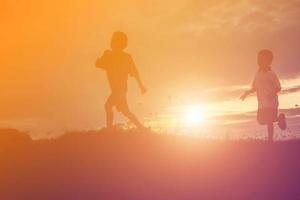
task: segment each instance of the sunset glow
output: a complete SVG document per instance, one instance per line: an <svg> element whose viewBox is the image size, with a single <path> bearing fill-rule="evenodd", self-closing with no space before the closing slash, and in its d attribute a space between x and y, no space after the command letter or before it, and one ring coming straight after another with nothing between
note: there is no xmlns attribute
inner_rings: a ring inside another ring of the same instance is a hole
<svg viewBox="0 0 300 200"><path fill-rule="evenodd" d="M0 0L0 200L170 200L300 200L300 50L300 0L97 0Z"/></svg>
<svg viewBox="0 0 300 200"><path fill-rule="evenodd" d="M205 122L205 114L201 106L199 105L190 105L186 106L183 106L182 120L184 125L190 127L198 126Z"/></svg>
<svg viewBox="0 0 300 200"><path fill-rule="evenodd" d="M154 1L158 6L153 6L146 1L96 1L92 0L71 2L55 0L51 1L13 1L5 0L0 3L1 17L0 22L2 29L0 33L1 40L0 79L0 127L10 127L28 131L33 138L55 137L68 130L96 129L105 126L105 112L104 105L110 91L105 74L94 66L95 60L110 48L110 39L113 32L119 30L125 32L128 37L128 46L124 51L131 54L148 91L145 95L140 95L136 83L130 78L128 84L128 103L132 111L145 123L155 127L166 127L172 131L182 127L198 127L211 125L214 121L213 126L248 121L256 122L255 116L250 114L257 110L257 101L255 96L250 96L245 104L237 99L245 89L249 88L257 70L256 54L259 49L268 48L275 52L272 67L282 82L282 92L279 96L281 109L292 110L299 104L300 73L298 54L300 47L298 40L300 31L299 26L299 1L228 1ZM297 130L298 118L294 117L292 124L296 124L290 130ZM126 119L116 116L116 123L126 123ZM256 132L257 126L250 126L251 131ZM292 115L298 116L300 111L294 110ZM227 131L221 128L222 133Z"/></svg>

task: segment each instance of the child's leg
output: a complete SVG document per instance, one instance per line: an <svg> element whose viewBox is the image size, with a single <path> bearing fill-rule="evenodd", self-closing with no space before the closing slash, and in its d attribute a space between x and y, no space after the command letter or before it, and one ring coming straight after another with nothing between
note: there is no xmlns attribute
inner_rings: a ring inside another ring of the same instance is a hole
<svg viewBox="0 0 300 200"><path fill-rule="evenodd" d="M110 108L106 108L106 124L107 128L112 128L113 124L113 112L112 107Z"/></svg>
<svg viewBox="0 0 300 200"><path fill-rule="evenodd" d="M109 97L106 103L105 103L106 119L106 127L108 128L112 128L113 126L113 106L111 98Z"/></svg>
<svg viewBox="0 0 300 200"><path fill-rule="evenodd" d="M135 115L130 111L129 110L129 109L126 110L121 112L133 123L133 124L139 128L144 128L144 127Z"/></svg>
<svg viewBox="0 0 300 200"><path fill-rule="evenodd" d="M145 127L142 124L134 114L130 111L128 106L127 103L128 102L124 102L124 103L120 109L120 110L133 124L137 127L142 129L143 128Z"/></svg>
<svg viewBox="0 0 300 200"><path fill-rule="evenodd" d="M126 96L120 96L120 100L119 98L118 101L117 107L119 111L123 114L137 127L141 129L145 128L144 127L143 125L138 119L130 110L128 105L127 102Z"/></svg>
<svg viewBox="0 0 300 200"><path fill-rule="evenodd" d="M281 113L278 115L278 125L281 130L286 130L287 128L287 126L285 114Z"/></svg>
<svg viewBox="0 0 300 200"><path fill-rule="evenodd" d="M273 141L273 137L274 127L272 122L267 124L268 134L268 139L270 142Z"/></svg>

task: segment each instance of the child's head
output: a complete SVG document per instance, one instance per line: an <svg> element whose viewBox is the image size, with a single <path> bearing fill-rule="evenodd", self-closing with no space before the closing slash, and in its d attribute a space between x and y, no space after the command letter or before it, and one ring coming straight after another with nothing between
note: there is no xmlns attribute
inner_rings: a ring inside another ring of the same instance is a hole
<svg viewBox="0 0 300 200"><path fill-rule="evenodd" d="M260 68L263 69L270 68L271 65L273 60L273 55L272 51L268 50L269 49L265 49L263 50L262 50L258 52L257 61Z"/></svg>
<svg viewBox="0 0 300 200"><path fill-rule="evenodd" d="M118 31L117 31L113 33L111 41L111 46L112 50L117 50L121 51L125 49L127 46L127 42L128 42L126 34L122 32Z"/></svg>

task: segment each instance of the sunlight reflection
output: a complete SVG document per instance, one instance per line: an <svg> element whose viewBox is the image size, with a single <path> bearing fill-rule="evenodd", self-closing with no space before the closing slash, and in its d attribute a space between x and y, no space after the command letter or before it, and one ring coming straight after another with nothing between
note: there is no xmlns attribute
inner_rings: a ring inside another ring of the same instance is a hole
<svg viewBox="0 0 300 200"><path fill-rule="evenodd" d="M191 127L198 126L205 122L205 114L203 109L201 105L186 105L188 106L183 106L182 111L182 112L178 114L182 115L180 117L182 122L184 126Z"/></svg>

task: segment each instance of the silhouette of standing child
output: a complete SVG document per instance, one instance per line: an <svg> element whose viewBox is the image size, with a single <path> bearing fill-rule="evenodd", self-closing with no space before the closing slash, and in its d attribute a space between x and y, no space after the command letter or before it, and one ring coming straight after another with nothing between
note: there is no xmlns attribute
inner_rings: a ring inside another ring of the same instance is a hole
<svg viewBox="0 0 300 200"><path fill-rule="evenodd" d="M125 33L117 31L119 32L114 32L111 41L111 50L106 50L101 57L96 60L96 67L100 68L106 71L107 76L111 90L111 93L107 100L105 104L106 118L106 122L107 128L113 128L113 107L115 106L119 112L123 114L135 125L142 130L144 127L138 119L130 110L127 103L127 96L126 98L127 90L127 85L128 75L129 75L135 78L141 90L141 93L144 94L146 90L141 80L133 60L130 54L123 51L127 46L127 37Z"/></svg>
<svg viewBox="0 0 300 200"><path fill-rule="evenodd" d="M287 127L286 122L285 115L282 113L278 115L278 108L279 104L278 100L278 96L277 94L281 91L281 87L280 82L275 72L271 70L271 66L273 59L273 53L269 50L265 49L258 52L257 60L259 68L255 76L254 80L252 84L252 88L244 93L240 98L242 100L246 99L246 97L252 93L256 92L257 96L258 103L257 120L259 124L263 125L267 125L268 135L268 140L273 142L273 123L278 122L279 129L285 130Z"/></svg>

